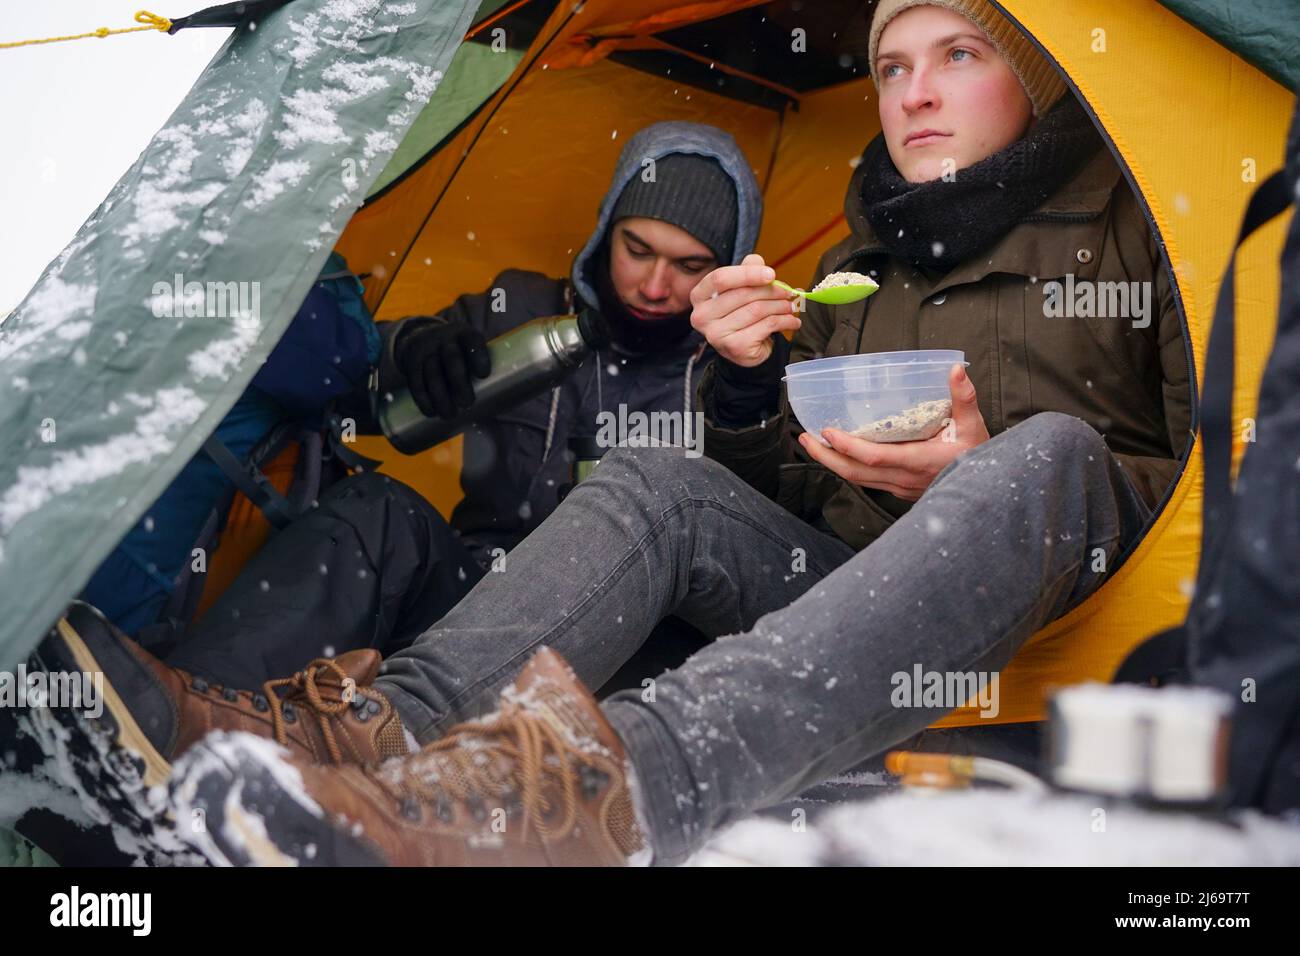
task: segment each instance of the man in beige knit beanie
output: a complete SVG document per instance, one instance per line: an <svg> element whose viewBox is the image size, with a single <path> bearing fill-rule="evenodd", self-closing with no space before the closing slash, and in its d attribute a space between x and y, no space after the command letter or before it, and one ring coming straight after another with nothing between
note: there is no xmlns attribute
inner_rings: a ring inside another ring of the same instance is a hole
<svg viewBox="0 0 1300 956"><path fill-rule="evenodd" d="M985 0L881 0L874 13L869 36L870 70L880 95L880 119L888 150L900 173L910 182L925 182L966 166L1015 142L1062 97L1067 86L1054 66L1035 49L1030 40Z"/></svg>

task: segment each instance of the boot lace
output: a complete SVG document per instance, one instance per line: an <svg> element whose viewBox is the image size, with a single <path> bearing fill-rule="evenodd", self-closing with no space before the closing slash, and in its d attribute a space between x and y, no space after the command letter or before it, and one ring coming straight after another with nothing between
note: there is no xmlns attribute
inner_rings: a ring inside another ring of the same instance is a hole
<svg viewBox="0 0 1300 956"><path fill-rule="evenodd" d="M343 761L342 752L334 732L333 721L339 719L350 707L350 703L341 699L329 700L322 695L317 683L318 676L332 674L341 686L350 675L334 659L318 658L310 663L308 667L290 677L264 682L262 690L270 708L274 739L282 745L287 745L288 734L284 710L285 703L305 705L317 721L332 762L340 765ZM286 689L283 698L276 692L282 688Z"/></svg>

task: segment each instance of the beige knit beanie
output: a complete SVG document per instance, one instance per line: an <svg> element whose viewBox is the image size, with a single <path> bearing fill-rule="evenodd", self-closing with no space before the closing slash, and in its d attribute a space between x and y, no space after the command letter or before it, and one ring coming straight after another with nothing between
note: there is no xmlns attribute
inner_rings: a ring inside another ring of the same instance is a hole
<svg viewBox="0 0 1300 956"><path fill-rule="evenodd" d="M1032 104L1034 115L1042 117L1066 92L1066 83L1057 70L1033 45L1031 41L989 3L984 0L880 0L875 9L869 36L869 64L871 77L879 87L876 64L879 40L887 25L903 11L917 6L931 5L947 9L962 15L978 26L1015 72Z"/></svg>

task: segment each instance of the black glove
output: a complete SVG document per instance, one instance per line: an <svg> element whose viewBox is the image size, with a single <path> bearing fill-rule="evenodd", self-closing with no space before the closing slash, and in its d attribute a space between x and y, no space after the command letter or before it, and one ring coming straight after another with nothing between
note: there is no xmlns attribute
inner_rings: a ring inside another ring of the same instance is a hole
<svg viewBox="0 0 1300 956"><path fill-rule="evenodd" d="M482 379L489 374L491 362L485 338L479 331L465 324L422 318L407 319L407 326L401 330L393 346L394 361L421 412L427 416L450 419L473 406L474 392L471 377Z"/></svg>

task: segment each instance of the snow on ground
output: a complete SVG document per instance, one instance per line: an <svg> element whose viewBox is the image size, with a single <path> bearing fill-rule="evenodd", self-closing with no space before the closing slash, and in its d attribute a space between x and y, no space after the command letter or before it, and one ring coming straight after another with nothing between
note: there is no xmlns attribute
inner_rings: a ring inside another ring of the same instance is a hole
<svg viewBox="0 0 1300 956"><path fill-rule="evenodd" d="M914 866L1300 866L1300 814L1284 820L1247 811L1217 818L1167 810L1153 810L1084 796L1055 793L1042 796L1007 790L930 791L893 789L869 799L840 804L798 819L799 801L739 822L716 837L687 864L705 866L907 865Z"/></svg>

